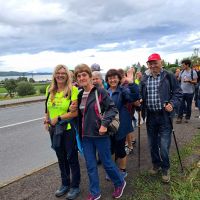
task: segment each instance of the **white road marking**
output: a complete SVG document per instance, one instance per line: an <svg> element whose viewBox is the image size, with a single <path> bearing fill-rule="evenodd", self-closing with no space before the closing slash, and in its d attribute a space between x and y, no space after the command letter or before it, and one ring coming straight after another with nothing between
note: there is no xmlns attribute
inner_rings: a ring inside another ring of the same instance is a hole
<svg viewBox="0 0 200 200"><path fill-rule="evenodd" d="M43 119L43 117L39 118L34 119L21 122L20 122L13 124L8 125L0 127L0 129L1 129L5 128L19 125L31 122Z"/></svg>

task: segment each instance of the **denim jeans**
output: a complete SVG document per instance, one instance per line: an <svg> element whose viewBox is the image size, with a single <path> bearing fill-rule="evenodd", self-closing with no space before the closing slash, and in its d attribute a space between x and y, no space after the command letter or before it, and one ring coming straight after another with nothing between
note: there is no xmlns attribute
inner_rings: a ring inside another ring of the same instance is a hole
<svg viewBox="0 0 200 200"><path fill-rule="evenodd" d="M147 119L146 123L147 129L148 140L151 156L152 162L154 166L161 167L163 171L164 170L168 170L170 167L169 154L169 150L171 142L171 138L172 128L171 124L170 119L167 112L163 111L163 113L154 113L148 112L147 115Z"/></svg>
<svg viewBox="0 0 200 200"><path fill-rule="evenodd" d="M96 156L96 150L97 150L101 161L106 172L114 184L115 188L122 185L124 180L123 179L120 173L118 168L114 162L111 157L110 142L110 138L108 137L84 137L82 142L84 155L86 161L86 165L89 178L89 189L91 194L95 196L100 194L99 180L97 163Z"/></svg>
<svg viewBox="0 0 200 200"><path fill-rule="evenodd" d="M183 96L180 107L179 106L179 110L178 117L181 118L183 117L183 112L187 113L186 114L185 118L188 119L190 119L191 115L192 102L194 94L193 93L191 94L187 93L183 93Z"/></svg>
<svg viewBox="0 0 200 200"><path fill-rule="evenodd" d="M78 157L78 151L76 145L75 133L74 129L70 129L72 130L66 130L62 136L61 141L61 145L59 149L56 149L56 153L60 170L61 175L62 185L68 186L76 188L79 187L80 181L80 167ZM71 170L72 178L71 183L70 180L70 172Z"/></svg>

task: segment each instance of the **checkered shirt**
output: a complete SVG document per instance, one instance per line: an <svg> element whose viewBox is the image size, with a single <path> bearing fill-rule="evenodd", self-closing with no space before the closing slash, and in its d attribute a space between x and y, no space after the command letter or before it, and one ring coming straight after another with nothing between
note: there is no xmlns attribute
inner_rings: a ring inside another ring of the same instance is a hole
<svg viewBox="0 0 200 200"><path fill-rule="evenodd" d="M160 74L159 74L155 77L154 78L151 74L149 77L147 81L147 102L146 100L147 109L151 111L158 111L162 110L161 100L160 99L159 92L160 78Z"/></svg>

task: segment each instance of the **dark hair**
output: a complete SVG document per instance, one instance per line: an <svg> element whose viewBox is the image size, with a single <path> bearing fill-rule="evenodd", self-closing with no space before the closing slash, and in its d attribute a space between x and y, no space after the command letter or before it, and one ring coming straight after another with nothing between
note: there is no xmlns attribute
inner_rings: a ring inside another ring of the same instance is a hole
<svg viewBox="0 0 200 200"><path fill-rule="evenodd" d="M118 77L121 82L122 77L120 73L119 74L118 70L114 69L112 69L108 70L108 72L106 74L105 79L107 83L108 81L108 77L114 76L118 76Z"/></svg>
<svg viewBox="0 0 200 200"><path fill-rule="evenodd" d="M122 78L125 76L126 76L126 72L122 69L118 69L117 71L119 72Z"/></svg>
<svg viewBox="0 0 200 200"><path fill-rule="evenodd" d="M182 60L181 64L189 65L190 68L191 66L191 60L187 59L183 59L185 60Z"/></svg>

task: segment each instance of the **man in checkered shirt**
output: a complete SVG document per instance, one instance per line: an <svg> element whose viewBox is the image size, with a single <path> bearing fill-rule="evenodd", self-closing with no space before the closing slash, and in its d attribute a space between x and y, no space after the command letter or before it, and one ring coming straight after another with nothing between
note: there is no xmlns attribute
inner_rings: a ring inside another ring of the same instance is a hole
<svg viewBox="0 0 200 200"><path fill-rule="evenodd" d="M155 53L148 57L147 66L148 64L148 72L143 77L141 84L142 110L142 114L143 118L146 118L146 122L148 139L153 167L149 172L153 175L158 174L160 169L162 173L162 181L166 183L170 182L170 171L169 150L171 142L172 125L171 121L174 113L175 108L179 106L182 98L182 91L174 75L170 73L163 69L162 62L160 55Z"/></svg>

